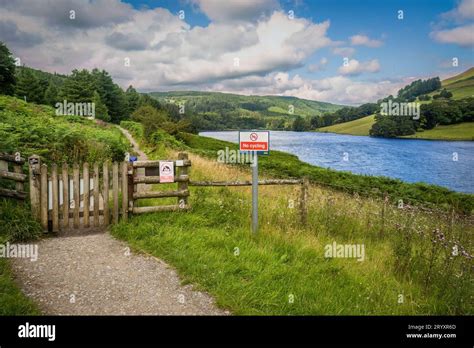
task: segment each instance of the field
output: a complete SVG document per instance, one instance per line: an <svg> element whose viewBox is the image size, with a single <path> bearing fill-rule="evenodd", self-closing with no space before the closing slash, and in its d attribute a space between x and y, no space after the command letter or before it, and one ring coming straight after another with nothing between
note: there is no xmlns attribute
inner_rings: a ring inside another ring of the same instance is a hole
<svg viewBox="0 0 474 348"><path fill-rule="evenodd" d="M260 188L260 230L258 236L252 236L250 229L250 207L251 197L249 188L191 188L191 211L186 213L159 213L133 217L129 223L121 223L112 228L113 235L128 242L134 249L160 257L177 268L185 283L192 282L197 288L211 292L220 306L240 315L259 315L358 314L362 315L441 314L464 314L474 312L469 297L472 290L469 273L462 272L468 260L450 257L450 249L454 240L469 251L472 247L473 222L458 215L437 213L389 204L384 200L345 193L313 184L310 188L308 223L301 225L298 205L300 192L299 187L277 186ZM206 150L196 145L212 144L207 138L197 137L187 143L192 163L191 172L192 180L250 180L249 168L218 163L205 156ZM365 260L325 257L326 246L333 243L365 245ZM145 149L151 158L175 158L178 151L148 143ZM439 231L449 241L447 245L432 243L430 239L439 237ZM262 177L269 175L269 167L277 168L268 163L262 169ZM274 152L270 157L279 155Z"/></svg>
<svg viewBox="0 0 474 348"><path fill-rule="evenodd" d="M463 123L451 125L442 125L438 126L433 129L422 132L417 132L416 134L408 136L404 136L403 138L429 139L436 140L467 140L471 141L474 140L474 122L466 123Z"/></svg>
<svg viewBox="0 0 474 348"><path fill-rule="evenodd" d="M318 132L325 132L343 134L355 135L364 136L368 136L371 128L375 121L374 119L375 117L374 115L370 115L359 119L343 123L325 127L317 129Z"/></svg>

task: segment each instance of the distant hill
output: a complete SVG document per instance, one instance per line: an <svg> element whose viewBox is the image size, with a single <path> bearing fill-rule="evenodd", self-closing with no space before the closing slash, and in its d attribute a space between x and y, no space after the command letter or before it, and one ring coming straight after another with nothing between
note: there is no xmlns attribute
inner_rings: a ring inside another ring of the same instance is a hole
<svg viewBox="0 0 474 348"><path fill-rule="evenodd" d="M474 66L466 71L450 78L442 81L442 87L453 93L453 99L460 99L471 96L474 96Z"/></svg>
<svg viewBox="0 0 474 348"><path fill-rule="evenodd" d="M309 116L320 115L326 112L331 112L340 109L342 105L284 96L248 96L235 94L215 92L183 91L174 91L170 92L153 92L148 94L162 102L178 103L183 102L194 112L211 112L234 111L240 112L244 116L267 116L276 117Z"/></svg>
<svg viewBox="0 0 474 348"><path fill-rule="evenodd" d="M463 123L453 125L439 126L432 130L417 133L411 136L405 138L439 139L440 140L473 140L474 136L472 123ZM446 88L449 92L453 93L453 99L459 99L474 96L474 66L462 73L441 81L442 88ZM342 123L317 129L321 132L328 132L341 134L358 135L368 135L371 128L375 121L374 115L370 115L353 121ZM428 94L431 96L440 92L440 90ZM431 101L422 101L422 103L430 103Z"/></svg>

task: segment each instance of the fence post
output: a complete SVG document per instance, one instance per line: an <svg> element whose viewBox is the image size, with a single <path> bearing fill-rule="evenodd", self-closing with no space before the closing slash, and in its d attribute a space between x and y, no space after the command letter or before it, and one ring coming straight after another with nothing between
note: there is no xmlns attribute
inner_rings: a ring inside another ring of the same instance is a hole
<svg viewBox="0 0 474 348"><path fill-rule="evenodd" d="M83 165L83 226L86 228L90 227L89 217L90 205L90 184L89 169L89 165L86 161Z"/></svg>
<svg viewBox="0 0 474 348"><path fill-rule="evenodd" d="M103 225L108 227L110 218L109 213L109 168L108 161L107 161L103 163L103 217Z"/></svg>
<svg viewBox="0 0 474 348"><path fill-rule="evenodd" d="M32 212L33 216L38 220L40 220L40 182L39 177L41 165L41 161L40 157L36 155L33 155L28 158L29 170L29 180L30 200Z"/></svg>
<svg viewBox="0 0 474 348"><path fill-rule="evenodd" d="M52 164L51 169L51 173L52 195L52 231L55 233L59 232L59 196L58 175L57 166L56 164Z"/></svg>
<svg viewBox="0 0 474 348"><path fill-rule="evenodd" d="M133 162L128 162L127 166L127 170L128 190L128 204L129 212L133 212L134 202L134 193L137 192L137 186L134 182L134 178L136 174L136 170L133 166Z"/></svg>
<svg viewBox="0 0 474 348"><path fill-rule="evenodd" d="M41 183L40 196L41 194L40 201L41 221L41 225L44 231L48 231L48 212L49 208L48 201L48 175L47 171L48 169L47 165L43 164L41 166Z"/></svg>
<svg viewBox="0 0 474 348"><path fill-rule="evenodd" d="M112 187L113 193L112 191L113 197L113 223L116 224L118 223L119 209L119 198L118 194L119 188L119 176L118 163L114 161L113 166L113 180Z"/></svg>
<svg viewBox="0 0 474 348"><path fill-rule="evenodd" d="M80 220L80 173L79 164L75 163L73 167L73 194L74 204L73 221L73 225L75 229L79 228Z"/></svg>
<svg viewBox="0 0 474 348"><path fill-rule="evenodd" d="M63 162L62 167L62 173L63 195L63 228L66 229L69 227L69 210L70 206L69 191L69 183L68 164Z"/></svg>
<svg viewBox="0 0 474 348"><path fill-rule="evenodd" d="M307 203L309 187L309 181L307 177L304 177L302 181L301 192L300 205L301 223L304 227L307 223Z"/></svg>
<svg viewBox="0 0 474 348"><path fill-rule="evenodd" d="M122 169L122 217L123 221L127 221L128 219L128 168L127 161L126 163L125 161L121 163Z"/></svg>
<svg viewBox="0 0 474 348"><path fill-rule="evenodd" d="M185 197L179 197L177 198L178 202L178 206L181 208L184 208L188 206L188 196L183 196ZM188 190L188 181L183 181L185 182L178 182L178 189L179 191L184 190ZM181 166L178 174L178 177L182 175L188 175L188 169L187 165L182 167ZM186 153L179 153L178 155L178 159L184 161L188 160L188 154ZM181 204L182 201L185 204Z"/></svg>
<svg viewBox="0 0 474 348"><path fill-rule="evenodd" d="M99 194L99 168L98 163L94 163L93 170L94 171L93 176L93 181L94 187L93 192L94 210L93 208L94 216L94 226L97 227L99 226L99 203L100 199Z"/></svg>

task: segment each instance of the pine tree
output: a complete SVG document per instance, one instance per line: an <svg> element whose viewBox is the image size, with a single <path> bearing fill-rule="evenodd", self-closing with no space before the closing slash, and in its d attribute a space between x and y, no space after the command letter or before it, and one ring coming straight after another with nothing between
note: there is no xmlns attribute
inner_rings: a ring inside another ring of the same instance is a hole
<svg viewBox="0 0 474 348"><path fill-rule="evenodd" d="M90 72L85 69L80 71L78 70L73 70L72 75L67 78L62 87L60 91L60 98L63 100L67 100L67 102L80 103L84 103L91 102L95 88L94 83L93 77Z"/></svg>
<svg viewBox="0 0 474 348"><path fill-rule="evenodd" d="M49 81L49 84L45 92L44 99L45 104L53 106L58 102L60 102L58 96L58 89L55 84L51 81Z"/></svg>
<svg viewBox="0 0 474 348"><path fill-rule="evenodd" d="M95 105L95 116L96 118L107 122L110 121L110 117L106 106L101 99L100 94L96 91L94 91L92 101Z"/></svg>
<svg viewBox="0 0 474 348"><path fill-rule="evenodd" d="M16 82L15 73L15 65L14 60L8 48L4 43L0 42L0 94L13 95L15 90L14 87Z"/></svg>
<svg viewBox="0 0 474 348"><path fill-rule="evenodd" d="M40 104L44 102L44 90L41 85L40 81L31 70L27 68L23 68L20 72L17 77L17 81L15 91L15 95L20 98L26 98L26 102L32 102Z"/></svg>
<svg viewBox="0 0 474 348"><path fill-rule="evenodd" d="M138 106L140 99L140 94L134 89L132 85L130 85L127 89L125 93L126 98L127 102L128 112L128 116L130 116L138 107Z"/></svg>

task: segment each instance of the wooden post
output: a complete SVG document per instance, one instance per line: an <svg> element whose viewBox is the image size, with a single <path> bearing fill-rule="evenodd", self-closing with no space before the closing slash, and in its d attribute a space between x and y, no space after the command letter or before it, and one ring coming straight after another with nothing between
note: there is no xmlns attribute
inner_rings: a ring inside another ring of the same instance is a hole
<svg viewBox="0 0 474 348"><path fill-rule="evenodd" d="M188 197L186 196L184 197L179 197L177 198L178 204L181 209L186 208L187 208L188 204ZM178 191L184 190L188 191L188 181L184 181L182 182L178 182ZM179 175L188 175L188 166L184 166L179 168ZM179 153L178 155L178 159L183 161L188 160L188 154L186 153Z"/></svg>
<svg viewBox="0 0 474 348"><path fill-rule="evenodd" d="M128 221L128 166L126 161L122 162L122 217L124 221Z"/></svg>
<svg viewBox="0 0 474 348"><path fill-rule="evenodd" d="M57 165L53 164L51 168L51 173L52 195L52 231L55 233L59 232L59 197L58 182Z"/></svg>
<svg viewBox="0 0 474 348"><path fill-rule="evenodd" d="M73 224L73 225L75 229L79 228L80 218L80 175L79 164L75 163L73 169L73 181L74 203Z"/></svg>
<svg viewBox="0 0 474 348"><path fill-rule="evenodd" d="M89 166L87 162L83 164L83 226L87 229L90 225L89 220L90 198L89 194L90 192Z"/></svg>
<svg viewBox="0 0 474 348"><path fill-rule="evenodd" d="M97 227L99 226L99 168L98 163L94 163L94 174L93 178L94 188L93 194L94 198L94 226Z"/></svg>
<svg viewBox="0 0 474 348"><path fill-rule="evenodd" d="M118 223L119 207L119 200L118 196L119 188L119 180L118 167L118 163L114 161L113 166L113 217L113 221L115 224Z"/></svg>
<svg viewBox="0 0 474 348"><path fill-rule="evenodd" d="M128 206L129 212L133 212L134 202L134 195L137 191L137 184L134 184L134 180L136 173L136 168L134 168L132 162L131 164L129 161L127 171L128 169Z"/></svg>
<svg viewBox="0 0 474 348"><path fill-rule="evenodd" d="M48 208L49 210L48 203L48 178L47 167L44 163L42 166L41 164L41 180L40 197L41 195L40 201L41 227L42 225L44 231L48 231Z"/></svg>
<svg viewBox="0 0 474 348"><path fill-rule="evenodd" d="M38 155L33 155L28 158L29 170L29 180L30 200L33 217L34 216L39 222L41 217L40 204L40 175L41 161Z"/></svg>
<svg viewBox="0 0 474 348"><path fill-rule="evenodd" d="M62 172L63 194L63 228L66 229L69 227L69 206L70 208L69 199L69 182L68 165L67 163L63 163L62 168Z"/></svg>
<svg viewBox="0 0 474 348"><path fill-rule="evenodd" d="M110 225L109 224L109 219L110 221L109 212L109 169L108 162L104 162L103 167L103 222L104 226Z"/></svg>
<svg viewBox="0 0 474 348"><path fill-rule="evenodd" d="M309 181L307 177L304 177L302 182L301 191L300 207L301 219L301 223L304 227L307 223L307 205L309 186Z"/></svg>

